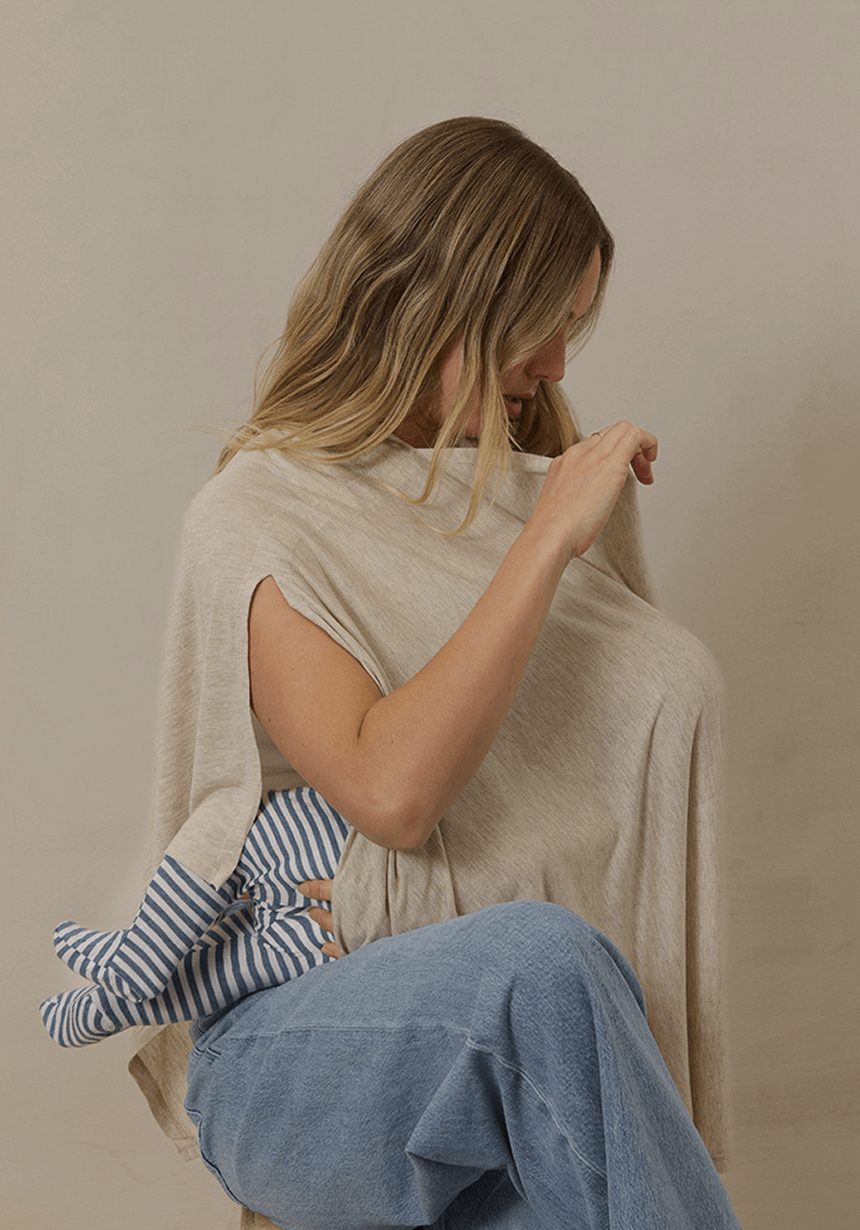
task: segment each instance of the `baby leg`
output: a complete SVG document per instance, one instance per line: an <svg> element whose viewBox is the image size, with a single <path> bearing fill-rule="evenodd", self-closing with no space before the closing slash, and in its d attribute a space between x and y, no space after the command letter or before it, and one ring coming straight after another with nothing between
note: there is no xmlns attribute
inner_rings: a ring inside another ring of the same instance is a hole
<svg viewBox="0 0 860 1230"><path fill-rule="evenodd" d="M44 1024L52 1038L63 1047L88 1045L134 1025L145 1025L194 1020L224 1008L253 992L275 986L328 959L320 949L325 934L305 916L279 920L277 945L261 939L254 929L250 904L228 914L204 936L176 969L162 992L146 1000L128 999L99 986L81 988L49 998L39 1007Z"/></svg>
<svg viewBox="0 0 860 1230"><path fill-rule="evenodd" d="M129 928L115 931L93 931L84 929L71 922L60 924L54 931L54 945L58 956L72 969L125 999L138 1001L151 998L164 990L177 965L235 897L236 887L231 879L220 889L216 889L167 855L151 880L135 920Z"/></svg>

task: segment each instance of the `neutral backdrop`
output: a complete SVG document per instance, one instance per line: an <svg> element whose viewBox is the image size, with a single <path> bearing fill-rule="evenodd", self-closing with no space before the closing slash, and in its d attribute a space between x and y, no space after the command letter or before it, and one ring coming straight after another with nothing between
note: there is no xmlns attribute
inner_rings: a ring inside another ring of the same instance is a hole
<svg viewBox="0 0 860 1230"><path fill-rule="evenodd" d="M660 435L659 481L642 499L653 566L665 610L703 638L721 663L726 682L728 978L735 1160L726 1181L745 1230L854 1229L858 1205L858 652L857 485L860 322L860 73L860 7L855 0L282 0L5 0L2 8L4 296L0 551L3 581L4 1061L2 1226L47 1230L231 1230L237 1213L203 1169L179 1162L126 1073L127 1039L64 1053L40 1030L38 1000L75 981L51 954L50 929L63 918L112 927L130 919L140 886L158 663L181 511L215 462L217 430L249 413L256 360L280 331L290 292L353 189L392 145L421 126L456 114L490 114L516 122L578 174L617 235L619 257L602 324L565 381L587 431L628 416Z"/></svg>

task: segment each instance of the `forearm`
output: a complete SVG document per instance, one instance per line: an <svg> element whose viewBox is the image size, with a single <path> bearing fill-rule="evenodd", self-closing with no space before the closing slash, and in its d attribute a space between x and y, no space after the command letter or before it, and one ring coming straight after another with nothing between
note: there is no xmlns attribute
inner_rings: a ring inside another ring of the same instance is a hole
<svg viewBox="0 0 860 1230"><path fill-rule="evenodd" d="M531 524L518 536L491 583L462 625L421 671L394 692L376 701L364 716L353 748L353 779L366 803L352 819L371 839L388 846L408 848L422 844L446 810L479 768L505 719L539 637L570 552Z"/></svg>

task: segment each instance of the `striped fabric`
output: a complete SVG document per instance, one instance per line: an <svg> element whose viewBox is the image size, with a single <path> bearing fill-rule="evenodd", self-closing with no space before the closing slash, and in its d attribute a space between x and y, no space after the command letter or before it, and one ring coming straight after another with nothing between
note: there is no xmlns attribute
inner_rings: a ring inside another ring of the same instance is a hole
<svg viewBox="0 0 860 1230"><path fill-rule="evenodd" d="M47 1031L62 1046L83 1046L134 1025L197 1019L225 1007L251 992L282 983L327 960L320 947L330 937L306 915L307 908L315 903L298 892L295 886L305 880L333 878L348 831L347 823L311 787L268 794L248 835L239 864L228 882L218 891L167 855L155 874L131 928L109 932L88 931L68 921L55 930L55 948L63 961L96 984L47 999L40 1008Z"/></svg>
<svg viewBox="0 0 860 1230"><path fill-rule="evenodd" d="M168 855L157 869L132 926L128 929L108 932L86 930L71 922L62 923L54 930L54 945L58 956L74 971L127 999L146 1000L164 990L178 963L236 896L232 879L219 892Z"/></svg>

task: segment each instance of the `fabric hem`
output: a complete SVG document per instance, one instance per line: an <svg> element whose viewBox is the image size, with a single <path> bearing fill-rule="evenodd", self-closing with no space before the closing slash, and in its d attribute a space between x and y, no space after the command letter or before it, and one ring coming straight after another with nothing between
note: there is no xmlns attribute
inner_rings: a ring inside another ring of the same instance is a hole
<svg viewBox="0 0 860 1230"><path fill-rule="evenodd" d="M151 1113L162 1131L174 1145L183 1161L192 1161L201 1158L193 1125L184 1113L181 1118L173 1111L166 1098L160 1082L145 1053L153 1044L156 1050L160 1049L159 1040L162 1030L155 1032L129 1060L128 1070L146 1099Z"/></svg>

